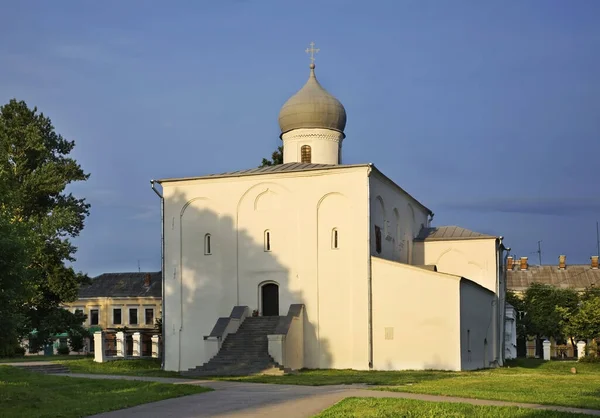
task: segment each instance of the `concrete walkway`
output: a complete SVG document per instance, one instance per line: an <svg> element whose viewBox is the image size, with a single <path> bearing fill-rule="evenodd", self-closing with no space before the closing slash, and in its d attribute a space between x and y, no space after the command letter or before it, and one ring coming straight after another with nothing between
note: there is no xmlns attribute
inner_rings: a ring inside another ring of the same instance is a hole
<svg viewBox="0 0 600 418"><path fill-rule="evenodd" d="M166 383L199 385L216 389L211 392L165 400L93 416L98 418L175 417L185 418L200 417L272 417L299 418L310 417L348 397L399 398L438 402L458 402L476 405L499 406L515 406L529 409L562 411L600 416L600 410L593 410L567 407L464 398L419 394L368 390L366 385L305 386L268 384L170 378L83 374L64 374L66 376L99 379L114 379L152 381Z"/></svg>

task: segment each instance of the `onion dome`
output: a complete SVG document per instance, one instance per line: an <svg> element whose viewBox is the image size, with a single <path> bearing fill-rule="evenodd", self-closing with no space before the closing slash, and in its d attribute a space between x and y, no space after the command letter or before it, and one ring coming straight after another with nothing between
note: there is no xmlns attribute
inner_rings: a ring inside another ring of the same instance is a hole
<svg viewBox="0 0 600 418"><path fill-rule="evenodd" d="M302 88L284 104L280 111L278 120L282 135L292 130L302 128L319 128L335 130L343 133L346 123L346 112L341 102L325 90L318 81L315 75L315 66L313 62L310 66L310 75L308 80Z"/></svg>

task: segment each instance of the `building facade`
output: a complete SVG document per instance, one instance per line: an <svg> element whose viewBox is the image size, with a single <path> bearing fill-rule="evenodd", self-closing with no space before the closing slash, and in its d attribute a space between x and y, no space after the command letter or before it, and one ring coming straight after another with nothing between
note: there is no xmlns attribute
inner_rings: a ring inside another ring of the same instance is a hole
<svg viewBox="0 0 600 418"><path fill-rule="evenodd" d="M162 186L163 219L164 325L165 369L183 371L207 363L215 354L206 343L234 307L241 307L261 316L285 316L294 306L303 305L301 338L293 338L294 348L285 349L296 354L295 367L318 368L350 368L360 370L436 369L459 370L482 368L502 364L503 307L503 278L501 237L479 234L457 227L432 228L432 212L371 164L341 165L346 115L343 105L317 82L313 63L306 85L283 106L279 115L284 163L274 166L188 178L174 178L152 181Z"/></svg>

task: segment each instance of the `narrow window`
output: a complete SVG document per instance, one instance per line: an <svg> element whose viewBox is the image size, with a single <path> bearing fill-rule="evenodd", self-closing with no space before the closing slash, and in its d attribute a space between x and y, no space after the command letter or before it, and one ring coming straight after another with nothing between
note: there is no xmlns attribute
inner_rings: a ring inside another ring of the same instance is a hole
<svg viewBox="0 0 600 418"><path fill-rule="evenodd" d="M137 325L138 323L138 312L137 308L130 308L129 311L129 324L132 325Z"/></svg>
<svg viewBox="0 0 600 418"><path fill-rule="evenodd" d="M83 309L79 308L76 308L75 310L75 314L83 314Z"/></svg>
<svg viewBox="0 0 600 418"><path fill-rule="evenodd" d="M148 325L152 325L154 320L154 309L152 308L146 308L145 311L145 324Z"/></svg>
<svg viewBox="0 0 600 418"><path fill-rule="evenodd" d="M120 308L117 308L113 309L113 324L118 325L120 325L122 322L122 312Z"/></svg>
<svg viewBox="0 0 600 418"><path fill-rule="evenodd" d="M470 341L470 330L467 330L467 348L468 352L471 352Z"/></svg>
<svg viewBox="0 0 600 418"><path fill-rule="evenodd" d="M307 145L303 145L301 148L301 162L304 163L311 163L311 147Z"/></svg>
<svg viewBox="0 0 600 418"><path fill-rule="evenodd" d="M375 226L375 235L376 251L379 255L381 253L382 249L382 244L381 229L379 226Z"/></svg>
<svg viewBox="0 0 600 418"><path fill-rule="evenodd" d="M271 234L269 230L266 230L264 234L264 250L267 251L271 251Z"/></svg>
<svg viewBox="0 0 600 418"><path fill-rule="evenodd" d="M205 237L205 255L210 255L212 254L211 249L211 236L210 234L206 234Z"/></svg>
<svg viewBox="0 0 600 418"><path fill-rule="evenodd" d="M338 249L339 247L339 237L337 228L334 228L332 231L332 249Z"/></svg>
<svg viewBox="0 0 600 418"><path fill-rule="evenodd" d="M90 325L98 325L99 319L99 310L97 309L91 309L90 312Z"/></svg>

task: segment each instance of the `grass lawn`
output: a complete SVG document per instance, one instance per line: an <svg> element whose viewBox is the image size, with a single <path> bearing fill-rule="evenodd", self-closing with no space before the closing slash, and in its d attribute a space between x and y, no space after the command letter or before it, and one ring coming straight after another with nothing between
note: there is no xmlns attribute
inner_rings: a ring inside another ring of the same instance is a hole
<svg viewBox="0 0 600 418"><path fill-rule="evenodd" d="M315 370L303 371L295 375L279 376L256 376L240 378L222 378L229 380L238 380L251 382L309 385L321 385L363 383L381 386L377 390L384 390L498 400L559 405L595 409L600 409L600 364L589 364L561 361L544 362L537 360L521 360L513 363L511 367L468 372L412 371L389 372L340 370ZM570 374L571 367L577 367L577 374Z"/></svg>
<svg viewBox="0 0 600 418"><path fill-rule="evenodd" d="M58 361L67 367L73 373L104 374L124 375L135 376L170 377L181 377L178 372L162 371L159 359L122 360L116 360L103 363L95 363L91 357L83 359L64 361Z"/></svg>
<svg viewBox="0 0 600 418"><path fill-rule="evenodd" d="M521 417L531 418L536 417L552 418L573 417L582 417L582 415L561 412L536 410L512 407L478 406L460 403L440 403L401 399L347 398L334 406L322 412L316 418L347 417L425 417L492 417L496 418Z"/></svg>
<svg viewBox="0 0 600 418"><path fill-rule="evenodd" d="M36 374L11 366L0 366L0 402L1 408L0 417L81 417L103 412L120 409L150 402L209 391L212 389L189 385L174 385L151 382L108 380L99 380Z"/></svg>
<svg viewBox="0 0 600 418"><path fill-rule="evenodd" d="M30 356L16 357L4 358L0 358L0 363L10 363L25 362L48 361L65 361L78 360L93 357L82 355L57 355L49 356L35 355Z"/></svg>

